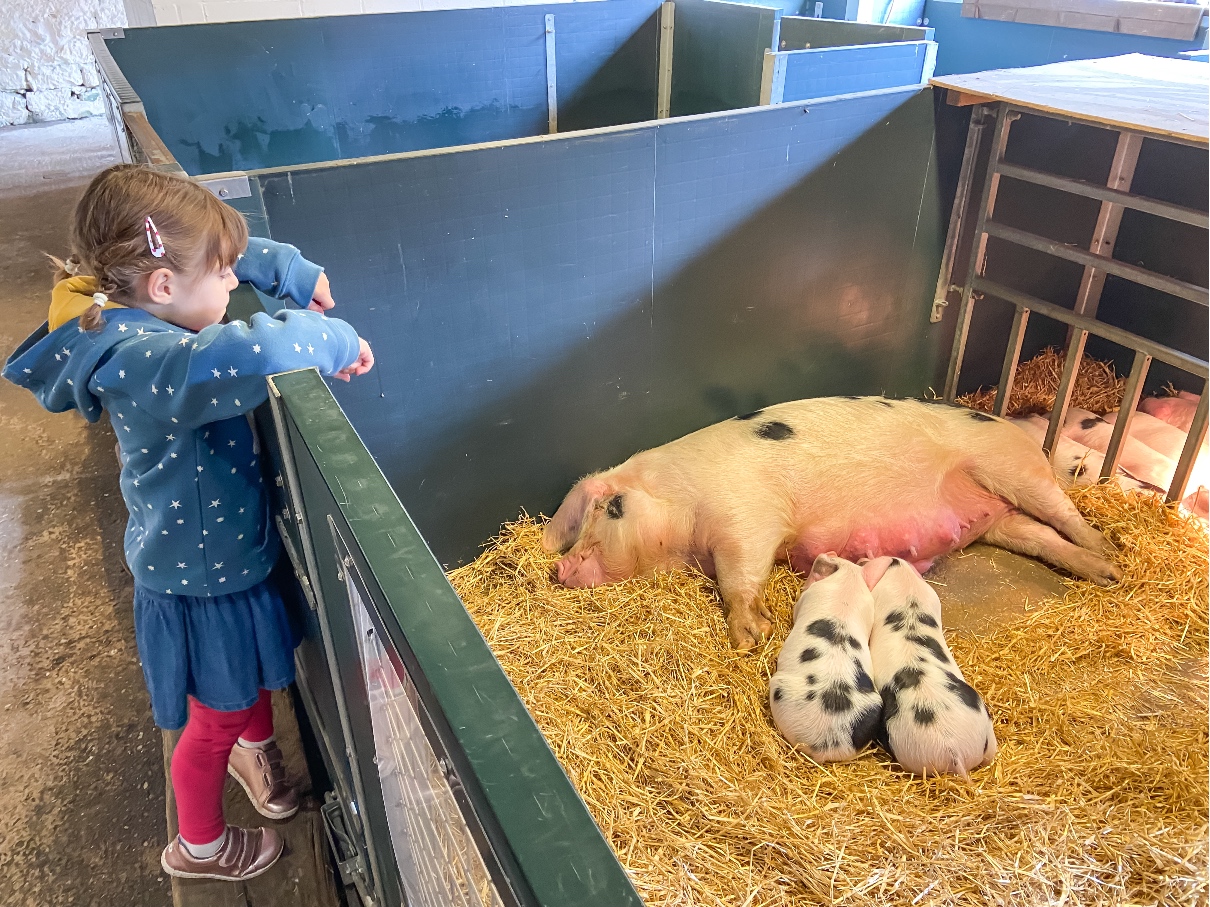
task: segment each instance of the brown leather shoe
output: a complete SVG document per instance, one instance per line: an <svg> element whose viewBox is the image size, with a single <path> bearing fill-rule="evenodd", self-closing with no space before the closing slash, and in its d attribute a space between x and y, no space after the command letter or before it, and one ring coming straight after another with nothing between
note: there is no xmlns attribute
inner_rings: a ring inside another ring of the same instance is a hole
<svg viewBox="0 0 1210 907"><path fill-rule="evenodd" d="M237 743L232 748L229 758L228 771L242 786L257 812L269 819L281 820L293 816L299 809L297 792L286 780L283 756L275 741L271 741L264 746L253 748L244 747Z"/></svg>
<svg viewBox="0 0 1210 907"><path fill-rule="evenodd" d="M194 858L184 846L179 836L166 847L161 856L161 866L168 875L183 878L202 878L231 881L240 881L254 878L269 869L283 853L283 841L273 829L265 828L246 829L228 825L226 841L213 857L202 859Z"/></svg>

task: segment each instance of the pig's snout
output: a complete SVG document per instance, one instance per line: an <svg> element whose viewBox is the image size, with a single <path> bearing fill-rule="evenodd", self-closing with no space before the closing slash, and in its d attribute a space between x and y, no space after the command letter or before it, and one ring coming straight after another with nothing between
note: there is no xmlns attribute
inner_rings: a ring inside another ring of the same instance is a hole
<svg viewBox="0 0 1210 907"><path fill-rule="evenodd" d="M605 584L608 580L598 557L576 553L563 557L556 563L555 572L557 582L570 588L587 588Z"/></svg>

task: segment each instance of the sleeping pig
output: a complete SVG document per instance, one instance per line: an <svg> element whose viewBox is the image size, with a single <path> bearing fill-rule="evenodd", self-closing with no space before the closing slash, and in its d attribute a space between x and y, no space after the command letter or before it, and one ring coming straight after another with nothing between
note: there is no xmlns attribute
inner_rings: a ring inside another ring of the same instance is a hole
<svg viewBox="0 0 1210 907"><path fill-rule="evenodd" d="M661 569L696 568L716 579L726 608L731 642L743 650L764 640L772 628L762 592L776 560L805 574L821 553L832 551L849 560L886 555L902 556L923 572L940 556L979 539L1042 559L1105 586L1121 578L1120 570L1105 558L1112 550L1100 533L1088 525L1058 485L1042 451L1018 426L983 413L948 405L873 397L811 399L785 403L717 423L578 481L543 531L545 549L565 553L556 566L558 581L572 587L596 586Z"/></svg>
<svg viewBox="0 0 1210 907"><path fill-rule="evenodd" d="M912 566L900 558L881 558L863 564L861 570L874 596L874 621L869 647L873 681L880 694L883 708L878 741L898 763L912 774L933 776L945 773L966 776L974 768L990 764L998 751L989 711L978 693L966 682L943 638L941 623L941 606L937 594Z"/></svg>
<svg viewBox="0 0 1210 907"><path fill-rule="evenodd" d="M1139 402L1138 409L1186 433L1190 430L1200 396L1181 391L1177 397L1158 397L1144 398Z"/></svg>
<svg viewBox="0 0 1210 907"><path fill-rule="evenodd" d="M868 643L875 603L858 566L829 552L817 557L794 609L793 626L778 656L777 669L770 681L770 707L775 725L785 738L819 762L848 761L875 737L882 711L882 701L873 684Z"/></svg>

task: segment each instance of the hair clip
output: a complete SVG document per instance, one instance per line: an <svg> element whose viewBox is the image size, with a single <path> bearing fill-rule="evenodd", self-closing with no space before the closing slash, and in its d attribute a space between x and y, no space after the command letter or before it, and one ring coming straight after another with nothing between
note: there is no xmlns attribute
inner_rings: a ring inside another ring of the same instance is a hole
<svg viewBox="0 0 1210 907"><path fill-rule="evenodd" d="M93 293L93 300L96 305L103 308L109 301L107 295L101 292Z"/></svg>
<svg viewBox="0 0 1210 907"><path fill-rule="evenodd" d="M63 271L70 276L77 276L80 271L81 264L74 255L67 258L63 263Z"/></svg>
<svg viewBox="0 0 1210 907"><path fill-rule="evenodd" d="M150 251L153 256L157 258L163 257L165 253L165 248L159 233L151 217L148 215L145 219L145 232Z"/></svg>

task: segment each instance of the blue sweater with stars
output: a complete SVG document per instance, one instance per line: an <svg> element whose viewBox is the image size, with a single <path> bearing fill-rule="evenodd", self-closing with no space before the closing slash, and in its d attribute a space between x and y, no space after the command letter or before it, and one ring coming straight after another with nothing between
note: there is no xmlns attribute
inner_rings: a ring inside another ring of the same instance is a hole
<svg viewBox="0 0 1210 907"><path fill-rule="evenodd" d="M280 542L270 520L269 503L247 414L267 398L266 375L313 366L327 376L355 362L360 351L357 332L344 322L311 311L285 310L272 317L259 312L248 321L214 325L195 333L160 320L140 309L105 309L103 328L85 333L74 318L51 333L45 325L28 338L6 362L4 377L31 390L48 411L75 409L91 422L108 412L121 448L121 489L130 514L125 536L125 553L136 582L156 592L203 597L241 592L266 579L280 553ZM286 272L266 261L259 282L269 289L274 276ZM284 254L297 261L297 250L272 244Z"/></svg>

